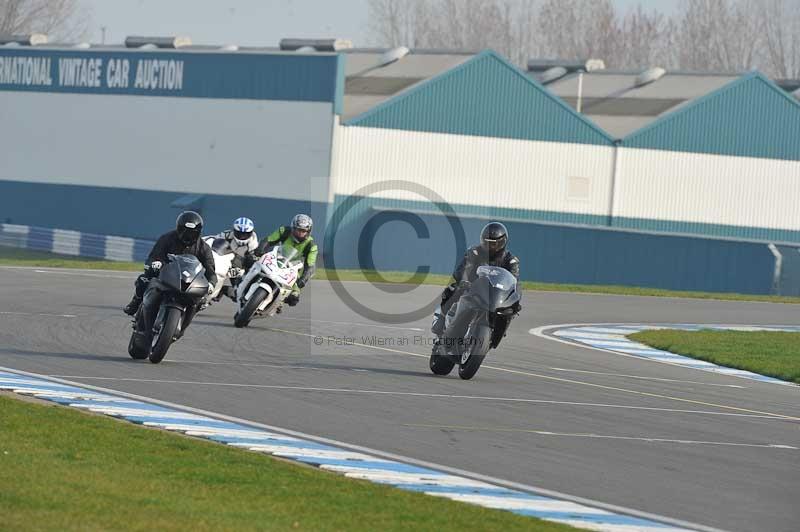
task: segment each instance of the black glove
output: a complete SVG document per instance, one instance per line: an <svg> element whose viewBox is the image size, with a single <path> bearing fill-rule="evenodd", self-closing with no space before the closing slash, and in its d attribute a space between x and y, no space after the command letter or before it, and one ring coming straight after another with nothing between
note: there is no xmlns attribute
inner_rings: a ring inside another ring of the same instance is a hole
<svg viewBox="0 0 800 532"><path fill-rule="evenodd" d="M298 279L296 283L297 287L301 289L305 287L306 283L306 279L302 278Z"/></svg>
<svg viewBox="0 0 800 532"><path fill-rule="evenodd" d="M291 293L290 295L285 298L284 302L290 306L296 306L299 301L299 295L294 293Z"/></svg>
<svg viewBox="0 0 800 532"><path fill-rule="evenodd" d="M463 280L459 282L458 287L459 289L463 291L468 290L471 286L471 282L467 280Z"/></svg>

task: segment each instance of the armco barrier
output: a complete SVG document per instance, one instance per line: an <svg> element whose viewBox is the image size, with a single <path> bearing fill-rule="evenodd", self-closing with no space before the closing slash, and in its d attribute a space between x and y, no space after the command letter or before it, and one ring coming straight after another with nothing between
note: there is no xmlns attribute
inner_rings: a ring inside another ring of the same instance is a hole
<svg viewBox="0 0 800 532"><path fill-rule="evenodd" d="M142 261L146 258L154 243L153 241L108 235L101 235L70 230L46 228L32 226L11 224L0 224L0 245L50 252L66 255L105 259L116 261Z"/></svg>

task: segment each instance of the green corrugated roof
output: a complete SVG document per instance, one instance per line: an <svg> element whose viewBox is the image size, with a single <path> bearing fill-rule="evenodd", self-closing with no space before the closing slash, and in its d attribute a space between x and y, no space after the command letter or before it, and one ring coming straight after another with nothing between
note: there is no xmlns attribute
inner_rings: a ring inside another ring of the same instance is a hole
<svg viewBox="0 0 800 532"><path fill-rule="evenodd" d="M345 125L479 136L588 144L611 145L614 139L589 120L577 113L560 99L493 51L487 50L455 68L427 80L345 123Z"/></svg>
<svg viewBox="0 0 800 532"><path fill-rule="evenodd" d="M621 145L626 147L792 160L800 160L800 103L760 73L752 72L708 94L632 133L622 140Z"/></svg>

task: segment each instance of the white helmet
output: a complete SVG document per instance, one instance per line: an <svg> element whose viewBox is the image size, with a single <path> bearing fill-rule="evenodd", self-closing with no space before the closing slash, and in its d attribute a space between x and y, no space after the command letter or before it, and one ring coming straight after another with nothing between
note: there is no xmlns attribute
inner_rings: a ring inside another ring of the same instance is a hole
<svg viewBox="0 0 800 532"><path fill-rule="evenodd" d="M251 219L244 217L240 217L235 220L233 224L233 238L238 246L243 246L247 244L253 233L254 229L254 224Z"/></svg>

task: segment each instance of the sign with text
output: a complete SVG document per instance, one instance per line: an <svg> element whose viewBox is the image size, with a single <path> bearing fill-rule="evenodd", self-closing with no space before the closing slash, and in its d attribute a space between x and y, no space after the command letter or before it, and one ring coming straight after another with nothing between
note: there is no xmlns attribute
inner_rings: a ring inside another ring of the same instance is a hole
<svg viewBox="0 0 800 532"><path fill-rule="evenodd" d="M137 52L121 50L117 52L84 50L80 51L23 49L0 50L0 91L25 91L221 98L333 102L336 97L337 73L339 57L335 55L320 56L256 53L214 53L162 51Z"/></svg>

